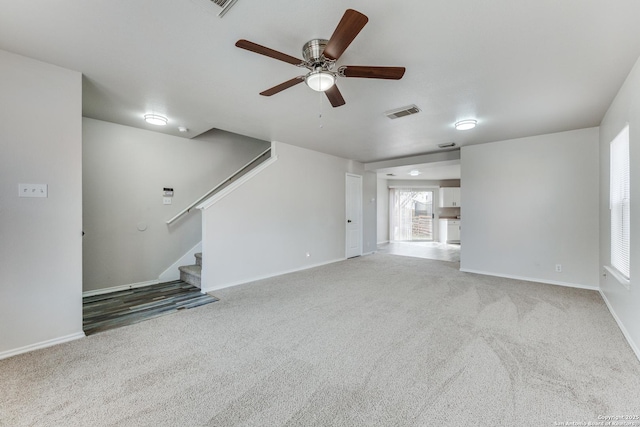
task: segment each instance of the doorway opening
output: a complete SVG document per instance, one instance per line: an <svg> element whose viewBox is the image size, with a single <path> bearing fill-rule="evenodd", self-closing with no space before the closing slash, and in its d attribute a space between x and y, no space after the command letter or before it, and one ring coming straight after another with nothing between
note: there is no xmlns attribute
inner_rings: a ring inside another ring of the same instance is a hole
<svg viewBox="0 0 640 427"><path fill-rule="evenodd" d="M390 191L390 241L434 241L434 207L433 205L434 195L433 191L429 190L405 188L392 188Z"/></svg>

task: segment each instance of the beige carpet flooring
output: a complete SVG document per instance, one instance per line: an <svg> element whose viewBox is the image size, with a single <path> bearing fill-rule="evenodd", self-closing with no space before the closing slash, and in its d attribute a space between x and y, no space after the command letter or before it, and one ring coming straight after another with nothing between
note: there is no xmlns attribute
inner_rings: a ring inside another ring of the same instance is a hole
<svg viewBox="0 0 640 427"><path fill-rule="evenodd" d="M102 333L87 338L0 361L0 426L531 426L552 426L564 423L595 423L608 416L640 416L640 365L597 292L461 273L454 263L381 254L376 254L215 292L219 302Z"/></svg>

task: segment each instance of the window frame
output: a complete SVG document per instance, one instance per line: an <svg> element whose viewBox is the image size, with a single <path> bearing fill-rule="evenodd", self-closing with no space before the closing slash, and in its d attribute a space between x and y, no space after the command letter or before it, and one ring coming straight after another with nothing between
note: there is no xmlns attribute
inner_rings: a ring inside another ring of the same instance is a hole
<svg viewBox="0 0 640 427"><path fill-rule="evenodd" d="M610 267L607 268L621 284L628 288L630 284L630 222L631 218L630 205L630 166L629 143L629 126L628 122L610 143L610 165L609 176L610 214L609 218L610 232L610 255L609 259Z"/></svg>

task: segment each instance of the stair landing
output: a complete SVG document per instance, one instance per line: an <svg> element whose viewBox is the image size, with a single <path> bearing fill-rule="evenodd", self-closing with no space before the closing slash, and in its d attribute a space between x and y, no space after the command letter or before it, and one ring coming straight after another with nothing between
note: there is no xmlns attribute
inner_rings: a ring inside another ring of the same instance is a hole
<svg viewBox="0 0 640 427"><path fill-rule="evenodd" d="M87 336L102 331L132 324L164 315L218 301L218 299L208 294L203 294L196 287L181 281L174 281L164 283L87 297L83 297L83 330Z"/></svg>

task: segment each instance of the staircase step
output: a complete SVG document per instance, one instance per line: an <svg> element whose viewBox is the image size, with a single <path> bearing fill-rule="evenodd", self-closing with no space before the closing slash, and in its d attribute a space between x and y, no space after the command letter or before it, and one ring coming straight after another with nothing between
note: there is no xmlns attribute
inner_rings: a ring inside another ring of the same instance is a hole
<svg viewBox="0 0 640 427"><path fill-rule="evenodd" d="M199 288L201 287L201 272L202 268L201 265L189 265L185 266L179 266L180 276L180 280L190 284Z"/></svg>
<svg viewBox="0 0 640 427"><path fill-rule="evenodd" d="M196 265L202 266L202 253L196 253L195 255L196 261Z"/></svg>

